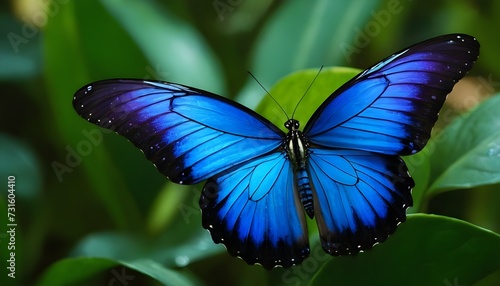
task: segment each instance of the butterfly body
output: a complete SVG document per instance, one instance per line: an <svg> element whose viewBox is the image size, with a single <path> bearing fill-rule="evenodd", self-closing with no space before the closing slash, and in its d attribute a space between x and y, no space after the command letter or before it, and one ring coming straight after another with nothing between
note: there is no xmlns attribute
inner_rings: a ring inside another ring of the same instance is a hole
<svg viewBox="0 0 500 286"><path fill-rule="evenodd" d="M298 120L293 119L288 119L284 125L289 131L286 137L285 148L288 158L292 163L292 167L296 176L297 186L301 202L307 215L312 219L314 216L312 191L309 178L306 169L306 162L308 154L308 145L307 139L299 129L300 125Z"/></svg>
<svg viewBox="0 0 500 286"><path fill-rule="evenodd" d="M287 134L262 116L239 104L209 92L174 83L125 79L99 81L83 87L75 94L73 105L78 114L92 123L113 130L130 140L171 181L181 184L195 184L206 180L200 199L203 227L209 230L214 241L225 245L229 253L242 258L249 264L259 263L268 269L278 266L288 267L301 262L310 254L306 215L317 222L322 248L334 256L358 253L386 240L406 218L406 210L412 203L411 191L415 184L400 156L413 154L421 150L428 141L439 111L454 84L470 70L479 53L479 42L469 35L453 34L431 39L398 52L369 68L332 93L319 107L301 131L298 121L292 118L285 122Z"/></svg>

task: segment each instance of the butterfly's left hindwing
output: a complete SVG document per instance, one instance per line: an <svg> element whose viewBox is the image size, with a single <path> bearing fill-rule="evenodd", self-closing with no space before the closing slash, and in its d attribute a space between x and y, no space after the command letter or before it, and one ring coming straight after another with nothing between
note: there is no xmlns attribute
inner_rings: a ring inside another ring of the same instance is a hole
<svg viewBox="0 0 500 286"><path fill-rule="evenodd" d="M291 163L283 152L276 152L245 163L209 180L204 187L200 201L203 226L211 232L212 237L215 242L224 244L232 255L241 257L249 264L259 263L268 269L278 265L288 267L295 264L299 264L309 253L308 236L304 212L296 189L294 175L291 167Z"/></svg>
<svg viewBox="0 0 500 286"><path fill-rule="evenodd" d="M175 183L193 184L207 179L235 165L273 150L279 147L284 136L283 132L261 116L243 106L207 92L176 84L137 80L106 80L93 83L82 88L76 93L73 103L75 109L82 117L95 124L115 131L128 139L145 153L146 157L154 163L159 170Z"/></svg>
<svg viewBox="0 0 500 286"><path fill-rule="evenodd" d="M338 255L355 254L362 250L370 248L377 242L382 242L395 231L397 225L406 220L406 209L412 205L411 190L414 184L403 161L399 157L354 150L317 149L311 148L309 158L308 171L313 187L314 211L323 248L332 255Z"/></svg>

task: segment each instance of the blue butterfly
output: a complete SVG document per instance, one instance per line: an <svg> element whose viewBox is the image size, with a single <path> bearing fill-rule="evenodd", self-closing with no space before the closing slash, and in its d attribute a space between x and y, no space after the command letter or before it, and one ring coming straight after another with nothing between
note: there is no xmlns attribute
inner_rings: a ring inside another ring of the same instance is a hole
<svg viewBox="0 0 500 286"><path fill-rule="evenodd" d="M76 92L73 103L75 109L80 116L97 125L113 130L130 140L171 181L181 184L195 184L206 180L200 199L203 227L209 230L214 242L224 244L231 255L240 257L250 264L258 263L268 269L280 265L286 267L301 263L310 253L305 215L316 219L323 249L332 256L355 254L385 240L406 217L406 209L412 205L411 192L414 182L400 156L415 154L425 146L447 95L456 83L471 69L479 54L479 43L473 36L453 34L430 39L396 53L361 73L337 90L317 109L301 132L298 120L290 119L285 122L286 134L268 120L242 105L206 91L174 83L129 79L103 80L85 86Z"/></svg>

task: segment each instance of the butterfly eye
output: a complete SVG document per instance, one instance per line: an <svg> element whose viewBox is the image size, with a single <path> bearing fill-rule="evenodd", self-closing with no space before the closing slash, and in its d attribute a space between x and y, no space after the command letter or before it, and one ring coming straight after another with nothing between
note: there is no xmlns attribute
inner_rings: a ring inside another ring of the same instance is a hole
<svg viewBox="0 0 500 286"><path fill-rule="evenodd" d="M290 129L291 125L291 121L290 123L291 120L287 120L284 124L284 126L286 129Z"/></svg>
<svg viewBox="0 0 500 286"><path fill-rule="evenodd" d="M299 121L294 120L293 124L293 128L296 129L297 129L301 126L300 125Z"/></svg>

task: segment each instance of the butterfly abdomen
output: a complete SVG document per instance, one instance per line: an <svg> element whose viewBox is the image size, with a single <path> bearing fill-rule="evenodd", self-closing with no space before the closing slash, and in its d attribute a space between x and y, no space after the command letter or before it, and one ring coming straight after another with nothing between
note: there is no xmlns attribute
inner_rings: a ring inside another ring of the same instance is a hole
<svg viewBox="0 0 500 286"><path fill-rule="evenodd" d="M297 171L297 179L299 195L300 199L305 211L310 218L312 219L314 216L314 209L312 193L310 182L308 175L305 169L303 168L302 168Z"/></svg>

